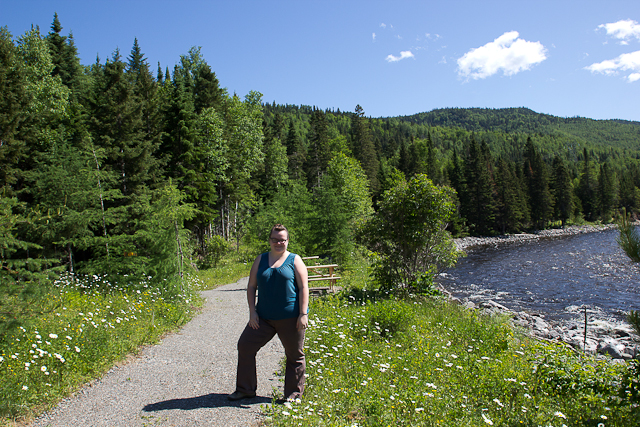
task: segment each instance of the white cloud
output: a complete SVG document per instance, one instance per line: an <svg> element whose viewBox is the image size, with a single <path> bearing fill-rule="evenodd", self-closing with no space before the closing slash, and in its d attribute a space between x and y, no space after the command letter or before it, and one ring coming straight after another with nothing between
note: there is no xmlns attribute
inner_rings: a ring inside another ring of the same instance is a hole
<svg viewBox="0 0 640 427"><path fill-rule="evenodd" d="M539 42L532 42L519 38L517 30L505 33L493 41L482 46L471 50L457 60L459 75L469 78L480 79L491 76L502 70L504 75L510 76L529 69L534 65L546 60L546 48Z"/></svg>
<svg viewBox="0 0 640 427"><path fill-rule="evenodd" d="M375 43L376 37L376 33L374 33L376 32L372 33L372 41L374 41Z"/></svg>
<svg viewBox="0 0 640 427"><path fill-rule="evenodd" d="M629 82L633 82L640 79L640 51L622 54L616 58L593 64L585 68L593 73L601 73L607 75L615 75L622 71L631 71L631 73L626 77Z"/></svg>
<svg viewBox="0 0 640 427"><path fill-rule="evenodd" d="M386 28L387 25L385 23L381 23L380 26L382 28Z"/></svg>
<svg viewBox="0 0 640 427"><path fill-rule="evenodd" d="M395 62L408 58L414 58L413 52L409 51L402 51L399 57L390 54L384 59L388 62Z"/></svg>
<svg viewBox="0 0 640 427"><path fill-rule="evenodd" d="M606 30L607 34L621 40L620 44L626 45L628 44L628 40L635 37L636 39L640 40L640 24L634 20L628 19L626 20L622 20L612 23L603 24L598 26L598 28L602 28Z"/></svg>

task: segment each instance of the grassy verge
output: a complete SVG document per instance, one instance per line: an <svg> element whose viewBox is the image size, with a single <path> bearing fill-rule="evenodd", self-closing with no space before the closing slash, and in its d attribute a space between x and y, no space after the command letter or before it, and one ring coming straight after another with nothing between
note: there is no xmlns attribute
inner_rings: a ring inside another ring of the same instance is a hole
<svg viewBox="0 0 640 427"><path fill-rule="evenodd" d="M129 354L134 353L143 345L156 342L162 335L188 321L196 310L199 300L186 293L170 299L164 297L160 291L144 281L122 284L114 282L105 277L96 276L80 278L69 276L57 280L45 298L33 306L31 319L23 326L17 326L5 334L0 341L0 425L11 425L14 421L28 418L50 407L86 382L98 377Z"/></svg>
<svg viewBox="0 0 640 427"><path fill-rule="evenodd" d="M235 261L228 260L227 262L223 262L216 268L198 271L197 276L199 279L197 287L195 289L200 291L214 289L219 286L227 284L234 283L241 278L246 277L249 275L251 264Z"/></svg>
<svg viewBox="0 0 640 427"><path fill-rule="evenodd" d="M0 426L13 426L17 422L26 420L49 408L87 382L99 377L114 365L131 354L137 353L142 346L154 343L165 334L183 325L193 317L201 302L197 292L233 282L248 275L250 266L245 263L226 260L218 268L200 271L185 282L183 292L170 298L149 282L101 277L62 277L51 286L47 295L31 306L28 323L15 327L0 338Z"/></svg>
<svg viewBox="0 0 640 427"><path fill-rule="evenodd" d="M332 297L313 301L310 320L311 326L307 333L307 387L304 400L266 408L267 425L280 426L621 426L640 425L640 417L637 364L619 364L578 355L563 346L535 341L515 332L505 319L484 317L448 302L431 300L379 300L374 302Z"/></svg>

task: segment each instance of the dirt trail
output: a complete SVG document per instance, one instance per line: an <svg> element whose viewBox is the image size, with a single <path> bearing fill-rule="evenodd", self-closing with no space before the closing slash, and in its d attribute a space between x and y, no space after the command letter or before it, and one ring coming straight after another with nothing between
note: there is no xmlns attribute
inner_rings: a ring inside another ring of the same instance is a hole
<svg viewBox="0 0 640 427"><path fill-rule="evenodd" d="M235 283L202 293L206 301L201 313L179 331L164 338L160 344L146 348L131 362L111 370L100 379L85 387L73 396L63 401L53 410L36 419L29 427L85 427L184 426L256 426L260 419L260 405L271 403L272 389L277 387L282 394L282 381L274 374L284 353L278 338L273 340L258 353L258 389L256 398L234 402L228 401L227 395L234 390L237 358L236 344L248 318L246 303L246 277Z"/></svg>

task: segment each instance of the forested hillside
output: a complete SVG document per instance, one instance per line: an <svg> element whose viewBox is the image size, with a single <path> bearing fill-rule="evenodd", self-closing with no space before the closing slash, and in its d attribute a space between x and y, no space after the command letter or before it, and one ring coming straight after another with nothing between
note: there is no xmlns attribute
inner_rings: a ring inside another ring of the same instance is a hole
<svg viewBox="0 0 640 427"><path fill-rule="evenodd" d="M448 226L453 235L509 233L574 221L610 221L621 208L636 213L640 207L640 122L553 117L523 108L501 109L442 109L406 117L370 118L358 104L352 113L291 105L264 104L257 89L242 99L226 90L197 47L184 54L173 68L150 65L136 39L129 54L115 50L110 58L80 65L72 35L64 36L57 15L46 36L35 29L15 38L4 27L0 32L0 191L2 260L1 278L4 289L18 287L49 269L86 273L138 273L178 283L188 265L211 266L225 250L242 248L251 256L264 245L269 224L282 221L291 229L291 250L346 261L357 247L357 233L390 187L417 174L426 174L434 183L453 187L457 193L457 218Z"/></svg>

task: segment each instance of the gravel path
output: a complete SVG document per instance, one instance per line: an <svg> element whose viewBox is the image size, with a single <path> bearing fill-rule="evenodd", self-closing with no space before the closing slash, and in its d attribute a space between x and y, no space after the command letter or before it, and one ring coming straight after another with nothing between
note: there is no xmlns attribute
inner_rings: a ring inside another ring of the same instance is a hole
<svg viewBox="0 0 640 427"><path fill-rule="evenodd" d="M133 361L112 369L100 379L86 386L73 396L63 401L54 409L34 421L29 427L65 427L204 426L257 426L260 419L260 405L272 402L273 387L282 393L282 380L275 373L284 354L280 341L276 337L258 353L258 384L257 397L236 402L228 402L227 395L235 390L235 380L237 357L236 343L248 319L245 288L248 280L244 278L235 283L201 293L206 300L202 312L178 332L165 337L160 344L145 348Z"/></svg>

